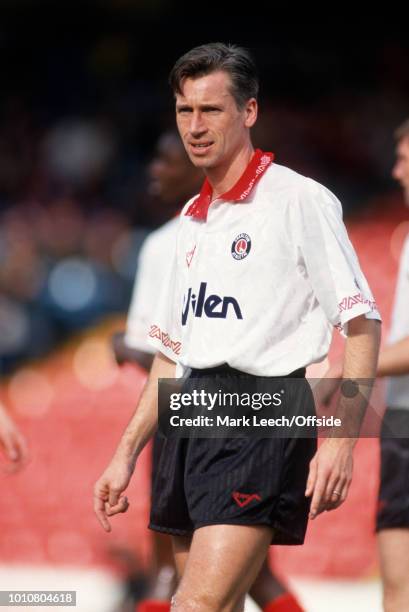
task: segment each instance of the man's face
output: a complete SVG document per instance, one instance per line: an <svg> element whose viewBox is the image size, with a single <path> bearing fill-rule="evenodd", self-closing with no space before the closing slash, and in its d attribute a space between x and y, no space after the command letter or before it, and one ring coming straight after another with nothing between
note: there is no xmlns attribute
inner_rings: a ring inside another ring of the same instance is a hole
<svg viewBox="0 0 409 612"><path fill-rule="evenodd" d="M399 141L396 148L396 161L392 173L393 177L400 183L403 189L406 204L409 206L409 136L406 136Z"/></svg>
<svg viewBox="0 0 409 612"><path fill-rule="evenodd" d="M159 141L156 153L149 167L149 190L150 194L158 197L164 202L175 203L178 199L182 199L188 195L192 195L200 181L200 172L192 166L177 135L170 134L166 134Z"/></svg>
<svg viewBox="0 0 409 612"><path fill-rule="evenodd" d="M182 94L176 94L176 110L177 126L187 152L193 164L205 170L228 166L235 156L248 143L248 130L255 123L257 116L257 103L255 99L250 99L242 109L238 109L230 90L231 83L229 75L223 71L217 71L205 76L194 79L188 78L182 83Z"/></svg>

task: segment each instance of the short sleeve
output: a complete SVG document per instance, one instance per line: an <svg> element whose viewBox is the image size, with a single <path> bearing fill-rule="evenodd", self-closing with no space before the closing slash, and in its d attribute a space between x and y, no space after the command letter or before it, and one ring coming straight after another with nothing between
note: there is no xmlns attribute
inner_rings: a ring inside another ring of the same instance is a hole
<svg viewBox="0 0 409 612"><path fill-rule="evenodd" d="M342 208L340 202L329 190L308 178L305 187L299 191L297 198L296 215L293 219L297 237L297 253L315 295L329 322L340 330L343 335L347 335L347 324L349 320L364 314L366 318L381 320L375 301L365 277L361 270L357 256L349 239L342 217Z"/></svg>

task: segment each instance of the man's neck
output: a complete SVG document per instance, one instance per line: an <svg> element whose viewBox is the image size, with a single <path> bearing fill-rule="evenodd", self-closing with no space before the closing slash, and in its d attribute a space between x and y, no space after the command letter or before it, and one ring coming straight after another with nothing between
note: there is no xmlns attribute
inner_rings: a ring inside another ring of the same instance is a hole
<svg viewBox="0 0 409 612"><path fill-rule="evenodd" d="M227 167L213 168L209 169L206 173L207 178L213 189L213 193L212 200L213 200L230 190L238 181L246 169L254 153L254 147L249 141L248 146L244 147Z"/></svg>

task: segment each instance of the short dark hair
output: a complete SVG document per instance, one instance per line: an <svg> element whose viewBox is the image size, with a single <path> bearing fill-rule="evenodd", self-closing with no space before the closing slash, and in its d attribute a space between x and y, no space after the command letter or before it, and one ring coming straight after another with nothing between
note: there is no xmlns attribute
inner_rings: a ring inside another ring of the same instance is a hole
<svg viewBox="0 0 409 612"><path fill-rule="evenodd" d="M394 133L395 141L398 142L403 139L407 137L409 137L409 118L408 118L402 123L401 123Z"/></svg>
<svg viewBox="0 0 409 612"><path fill-rule="evenodd" d="M257 72L253 59L247 50L239 46L217 42L203 45L193 48L177 60L170 73L169 82L174 94L181 94L184 80L188 78L198 78L220 70L229 74L232 83L231 92L238 108L242 108L250 98L257 98L259 87Z"/></svg>

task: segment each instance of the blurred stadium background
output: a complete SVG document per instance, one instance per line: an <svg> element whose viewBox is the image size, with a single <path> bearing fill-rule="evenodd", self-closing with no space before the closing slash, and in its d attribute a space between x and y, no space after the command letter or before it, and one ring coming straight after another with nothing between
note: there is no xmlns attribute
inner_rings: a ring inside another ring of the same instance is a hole
<svg viewBox="0 0 409 612"><path fill-rule="evenodd" d="M386 335L400 248L409 224L401 195L390 176L393 159L393 130L409 113L409 47L405 25L371 24L370 31L357 21L310 23L268 20L261 7L257 16L215 13L209 8L198 10L162 1L109 0L89 2L0 1L0 397L30 442L31 461L20 474L0 475L3 493L0 514L0 589L76 589L79 612L119 612L126 588L140 588L150 549L147 521L149 498L149 453L143 452L129 491L131 511L116 519L113 534L104 535L92 513L92 486L111 454L122 430L131 415L145 379L142 370L131 366L117 367L108 342L113 331L123 328L135 273L138 252L145 236L168 216L146 191L146 169L159 133L173 125L172 99L165 79L175 59L192 46L215 40L239 43L252 50L261 73L261 116L254 133L254 144L276 153L276 161L322 182L340 197L351 238L381 309ZM321 517L310 526L305 547L293 549L277 548L270 557L274 568L292 583L309 612L346 610L381 611L381 600L373 525L378 477L378 441L367 438L357 445L354 483L348 501L338 512ZM335 336L330 359L342 352L342 340Z"/></svg>

